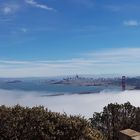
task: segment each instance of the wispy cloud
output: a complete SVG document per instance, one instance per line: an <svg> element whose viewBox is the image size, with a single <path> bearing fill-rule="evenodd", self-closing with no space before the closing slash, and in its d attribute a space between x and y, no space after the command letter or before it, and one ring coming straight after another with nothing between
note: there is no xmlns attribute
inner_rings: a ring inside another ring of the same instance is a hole
<svg viewBox="0 0 140 140"><path fill-rule="evenodd" d="M122 6L112 5L108 5L104 6L104 8L109 10L113 12L118 12L122 10L124 8Z"/></svg>
<svg viewBox="0 0 140 140"><path fill-rule="evenodd" d="M140 48L119 48L117 49L113 49L104 51L98 52L89 53L87 54L88 58L95 58L99 60L111 62L121 62L126 61L128 60L129 62L133 61L138 62L136 61L138 57L139 58L140 58L139 54L140 52Z"/></svg>
<svg viewBox="0 0 140 140"><path fill-rule="evenodd" d="M133 3L129 3L127 4L123 4L117 5L111 4L113 5L105 5L104 8L110 11L115 12L134 12L139 11L139 7L140 9L139 5L131 4Z"/></svg>
<svg viewBox="0 0 140 140"><path fill-rule="evenodd" d="M25 0L26 3L32 6L43 9L51 11L52 11L55 10L47 5L37 3L35 0Z"/></svg>
<svg viewBox="0 0 140 140"><path fill-rule="evenodd" d="M140 22L136 20L125 20L127 21L123 21L123 25L126 26L132 27L136 27L140 26Z"/></svg>
<svg viewBox="0 0 140 140"><path fill-rule="evenodd" d="M14 77L35 76L44 76L71 75L76 73L81 74L111 74L115 73L120 74L131 74L133 75L140 74L139 70L140 68L140 48L123 48L119 49L115 49L103 51L84 54L80 57L70 59L60 60L47 60L39 61L41 60L35 61L22 61L2 60L0 62L0 76L5 77L6 76Z"/></svg>
<svg viewBox="0 0 140 140"><path fill-rule="evenodd" d="M20 31L24 33L27 33L28 31L28 29L26 28L20 28Z"/></svg>
<svg viewBox="0 0 140 140"><path fill-rule="evenodd" d="M14 4L9 3L8 5L8 3L3 5L0 7L0 11L1 10L3 14L7 15L15 13L17 10L18 12L19 6L20 5Z"/></svg>
<svg viewBox="0 0 140 140"><path fill-rule="evenodd" d="M21 7L20 3L16 2L4 1L4 2L0 4L0 24L4 24L2 25L7 24L9 24L14 20L16 16L15 15L20 11ZM1 34L1 36L6 36L3 34ZM8 28L10 28L10 25L9 26ZM7 33L6 37L8 35Z"/></svg>

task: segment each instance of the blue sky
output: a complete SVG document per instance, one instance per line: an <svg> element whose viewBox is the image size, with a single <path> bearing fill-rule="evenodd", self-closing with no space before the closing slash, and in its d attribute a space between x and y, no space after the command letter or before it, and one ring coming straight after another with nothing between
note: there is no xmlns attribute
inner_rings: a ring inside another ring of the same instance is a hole
<svg viewBox="0 0 140 140"><path fill-rule="evenodd" d="M139 40L140 32L140 1L138 0L133 1L129 0L119 0L115 1L109 0L39 0L1 0L0 3L0 76L3 77L48 76L76 74L116 74L139 75L140 63L140 38Z"/></svg>

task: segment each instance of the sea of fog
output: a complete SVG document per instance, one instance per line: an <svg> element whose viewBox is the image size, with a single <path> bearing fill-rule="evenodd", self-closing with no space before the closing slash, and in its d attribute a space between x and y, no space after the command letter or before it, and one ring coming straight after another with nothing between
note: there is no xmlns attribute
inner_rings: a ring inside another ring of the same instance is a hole
<svg viewBox="0 0 140 140"><path fill-rule="evenodd" d="M42 105L46 107L52 111L61 112L61 113L65 112L68 114L77 115L81 115L87 117L85 118L90 118L94 112L98 112L102 111L103 107L110 103L124 103L128 101L133 105L136 106L140 106L140 91L135 91L133 90L121 92L123 91L121 91L103 92L91 94L74 94L68 95L68 94L60 96L39 96L41 95L37 92L12 90L0 90L0 105L15 106L13 105L19 104L23 106L28 106L30 107L35 106Z"/></svg>

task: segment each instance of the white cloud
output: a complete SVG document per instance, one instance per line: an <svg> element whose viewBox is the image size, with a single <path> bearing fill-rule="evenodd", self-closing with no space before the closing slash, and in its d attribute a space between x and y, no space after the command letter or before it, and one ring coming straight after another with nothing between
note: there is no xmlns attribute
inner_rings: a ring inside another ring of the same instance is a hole
<svg viewBox="0 0 140 140"><path fill-rule="evenodd" d="M19 7L19 5L15 4L6 4L2 6L0 7L2 8L0 8L3 13L6 14L6 15L16 13L14 12L18 11Z"/></svg>
<svg viewBox="0 0 140 140"><path fill-rule="evenodd" d="M49 7L46 5L40 4L33 0L25 0L26 3L38 8L39 8L51 11L54 10L53 8Z"/></svg>
<svg viewBox="0 0 140 140"><path fill-rule="evenodd" d="M98 60L98 61L105 62L114 62L112 63L119 62L124 62L128 61L129 63L133 62L137 62L139 61L138 59L140 58L139 53L140 55L140 48L117 48L119 49L102 50L104 51L89 53L85 55L91 59L92 58L94 58Z"/></svg>
<svg viewBox="0 0 140 140"><path fill-rule="evenodd" d="M25 33L29 30L25 28L24 28L20 28L20 31L24 33Z"/></svg>
<svg viewBox="0 0 140 140"><path fill-rule="evenodd" d="M126 26L135 27L140 26L140 22L136 20L126 20L128 21L124 21L123 24Z"/></svg>
<svg viewBox="0 0 140 140"><path fill-rule="evenodd" d="M68 114L77 115L81 114L87 118L92 117L93 113L102 111L103 107L109 104L110 103L124 103L128 101L133 105L136 106L140 106L140 101L139 103L140 95L140 91L135 91L115 92L107 92L81 95L75 94L77 95L68 95L49 97L42 96L40 95L45 95L48 93L38 92L34 92L16 91L0 90L0 105L7 105L9 106L18 104L31 107L33 106L42 105L53 111L64 113L65 112Z"/></svg>
<svg viewBox="0 0 140 140"><path fill-rule="evenodd" d="M3 11L5 12L3 13L9 14L7 13L11 13L12 9L9 7L4 7Z"/></svg>
<svg viewBox="0 0 140 140"><path fill-rule="evenodd" d="M71 59L60 60L56 60L28 61L21 61L5 60L1 60L0 63L0 77L13 77L42 76L57 76L64 75L83 74L116 74L135 75L140 74L139 70L140 68L140 48L121 48L119 49L105 50L103 51L84 54L79 57Z"/></svg>

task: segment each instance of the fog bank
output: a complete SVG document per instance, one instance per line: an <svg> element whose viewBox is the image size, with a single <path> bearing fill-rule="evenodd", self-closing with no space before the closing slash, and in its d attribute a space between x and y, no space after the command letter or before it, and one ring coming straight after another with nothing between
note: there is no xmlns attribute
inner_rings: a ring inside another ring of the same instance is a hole
<svg viewBox="0 0 140 140"><path fill-rule="evenodd" d="M81 115L86 117L87 118L92 117L92 115L94 112L98 112L102 111L103 107L110 103L116 103L114 102L120 103L124 103L128 101L133 105L136 106L140 106L140 91L134 91L114 92L104 92L95 94L91 94L79 95L78 94L72 95L53 96L41 96L36 92L13 91L4 90L0 90L0 105L4 105L11 106L18 104L22 105L23 106L28 106L30 107L35 106L42 105L46 107L52 111L61 112L61 113L65 112L68 114L77 115L81 114Z"/></svg>

